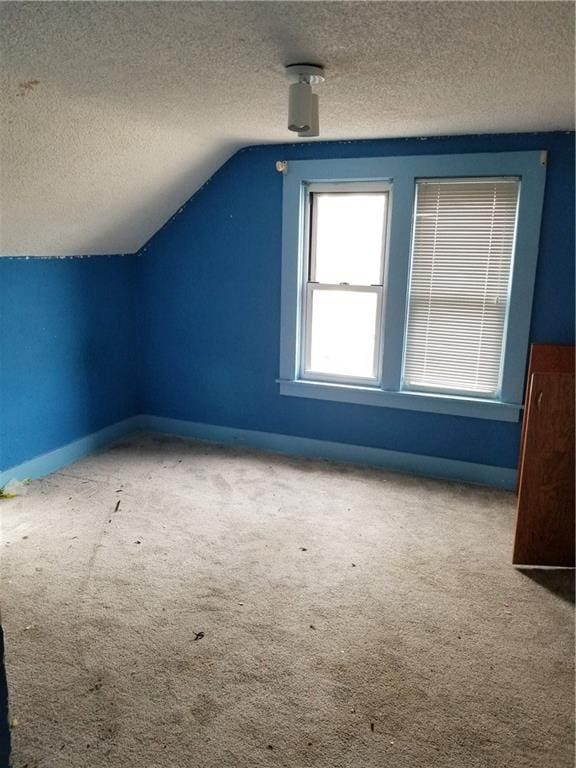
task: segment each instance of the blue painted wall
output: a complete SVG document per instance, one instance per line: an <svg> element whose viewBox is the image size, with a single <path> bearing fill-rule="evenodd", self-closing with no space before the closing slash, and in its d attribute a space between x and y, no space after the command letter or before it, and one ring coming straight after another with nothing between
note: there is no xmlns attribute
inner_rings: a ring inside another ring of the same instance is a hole
<svg viewBox="0 0 576 768"><path fill-rule="evenodd" d="M55 259L2 258L0 265L0 470L9 468L137 413L139 409L136 376L136 327L135 294L137 259L133 256L96 257Z"/></svg>
<svg viewBox="0 0 576 768"><path fill-rule="evenodd" d="M152 240L140 257L122 256L57 259L0 258L0 470L9 468L133 415L143 413L220 425L293 435L511 467L517 463L519 425L279 396L277 384L279 352L282 178L274 169L276 159L347 157L548 149L550 155L532 329L533 342L574 343L574 137L563 133L357 142L317 143L250 148L235 155Z"/></svg>
<svg viewBox="0 0 576 768"><path fill-rule="evenodd" d="M574 135L552 133L301 144L249 148L236 154L150 242L140 257L141 335L143 354L140 369L141 403L144 413L221 425L301 436L508 467L516 465L521 425L279 396L277 382L279 361L282 177L274 169L275 160L286 159L386 156L549 149L549 164L531 336L534 342L574 343Z"/></svg>

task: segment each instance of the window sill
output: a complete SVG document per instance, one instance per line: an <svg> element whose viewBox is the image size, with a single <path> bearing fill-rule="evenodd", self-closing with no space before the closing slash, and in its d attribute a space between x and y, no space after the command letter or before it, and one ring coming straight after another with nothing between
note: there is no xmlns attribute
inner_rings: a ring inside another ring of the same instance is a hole
<svg viewBox="0 0 576 768"><path fill-rule="evenodd" d="M396 392L367 387L298 380L279 380L280 394L284 395L382 407L402 409L511 422L518 422L523 406L518 404L506 403L492 400L459 396L411 392Z"/></svg>

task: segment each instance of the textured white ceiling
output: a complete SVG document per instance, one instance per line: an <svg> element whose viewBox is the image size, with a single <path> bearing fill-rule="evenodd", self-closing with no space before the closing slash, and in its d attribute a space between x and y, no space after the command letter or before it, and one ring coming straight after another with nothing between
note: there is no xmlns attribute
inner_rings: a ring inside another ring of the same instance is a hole
<svg viewBox="0 0 576 768"><path fill-rule="evenodd" d="M0 254L51 255L133 252L140 247L230 154L246 144L294 141L286 126L287 85L282 67L299 60L323 62L328 79L321 89L321 138L329 139L572 129L574 124L574 5L569 2L272 2L0 2L1 89L0 184Z"/></svg>

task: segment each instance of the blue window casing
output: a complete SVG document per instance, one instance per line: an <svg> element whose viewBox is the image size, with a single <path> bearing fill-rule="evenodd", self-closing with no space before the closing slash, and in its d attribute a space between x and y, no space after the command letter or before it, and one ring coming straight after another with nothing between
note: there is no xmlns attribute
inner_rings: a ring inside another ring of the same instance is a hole
<svg viewBox="0 0 576 768"><path fill-rule="evenodd" d="M507 421L518 421L521 413L535 278L546 174L546 153L538 151L518 152L297 161L288 161L283 182L283 229L280 366L280 394L311 398ZM503 356L500 397L496 399L401 390L401 381L407 308L414 201L417 180L429 178L515 177L520 179L517 228L510 283L510 295L503 342ZM382 181L392 184L392 204L390 210L388 256L385 267L382 342L382 376L378 386L360 386L300 379L301 307L304 269L306 261L306 211L308 184L348 182L353 181Z"/></svg>

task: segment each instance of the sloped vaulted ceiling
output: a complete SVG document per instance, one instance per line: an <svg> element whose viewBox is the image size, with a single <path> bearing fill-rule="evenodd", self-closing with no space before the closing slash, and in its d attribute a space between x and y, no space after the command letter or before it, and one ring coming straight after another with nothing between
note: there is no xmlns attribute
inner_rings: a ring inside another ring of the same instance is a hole
<svg viewBox="0 0 576 768"><path fill-rule="evenodd" d="M572 129L574 121L573 45L575 7L569 2L6 2L0 3L1 87L0 254L53 255L132 252L138 249L229 155L243 145L294 140L286 128L287 85L282 68L293 61L319 61L326 66L327 81L321 90L321 138L329 139Z"/></svg>

